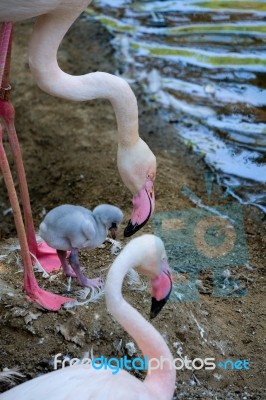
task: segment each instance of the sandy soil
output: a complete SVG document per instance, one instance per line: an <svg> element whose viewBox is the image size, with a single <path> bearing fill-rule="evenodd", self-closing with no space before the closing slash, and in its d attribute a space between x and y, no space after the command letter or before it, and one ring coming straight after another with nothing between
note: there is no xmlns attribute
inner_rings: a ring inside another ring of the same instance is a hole
<svg viewBox="0 0 266 400"><path fill-rule="evenodd" d="M74 103L50 97L39 90L33 80L27 64L26 49L33 23L16 24L12 68L12 97L16 110L16 125L24 157L35 223L37 228L41 220L43 211L63 203L79 204L91 208L105 201L121 207L126 217L118 236L124 246L126 242L122 232L131 212L131 195L121 182L116 166L116 122L111 106L107 101L94 101L86 103ZM250 370L177 371L176 398L195 399L265 399L263 388L265 380L265 370L263 364L263 335L265 326L263 316L263 270L265 263L265 219L259 210L247 206L243 209L245 231L249 256L249 268L240 267L235 270L236 277L249 289L245 297L228 299L212 297L213 284L211 270L203 271L199 277L199 301L195 303L170 301L152 323L164 336L173 354L177 356L178 347L182 346L182 354L191 357L213 357L217 360L244 359L250 361ZM22 274L14 253L0 261L0 320L1 330L0 353L0 369L18 366L25 375L26 380L53 369L53 356L58 353L79 357L92 348L95 356L118 357L128 353L125 346L131 339L106 311L104 300L69 310L61 310L57 313L46 312L35 305L27 302L21 291ZM166 122L155 104L146 102L141 87L136 84L133 88L138 98L141 135L157 156L158 168L156 187L156 212L192 209L196 207L181 191L185 184L204 202L208 203L203 175L207 170L202 160L177 139L171 124ZM64 40L59 52L59 61L62 68L72 74L79 74L99 70L113 73L124 68L115 60L109 34L97 23L86 23L79 19ZM108 268L114 258L110 251L110 245L106 244L104 248L82 254L81 261L88 277L105 276ZM11 214L2 214L10 206L4 189L0 194L1 241L2 255L6 253L2 246L17 241ZM150 302L149 286L138 291L133 285L125 284L124 295L144 316L148 317ZM39 284L54 292L66 293L65 281L60 271L48 279L43 278L41 273L37 273ZM233 203L231 198L220 199L224 189L215 186L211 205ZM153 232L151 222L140 232ZM73 297L79 288L73 284ZM2 384L1 391L8 387ZM142 373L136 373L142 379Z"/></svg>

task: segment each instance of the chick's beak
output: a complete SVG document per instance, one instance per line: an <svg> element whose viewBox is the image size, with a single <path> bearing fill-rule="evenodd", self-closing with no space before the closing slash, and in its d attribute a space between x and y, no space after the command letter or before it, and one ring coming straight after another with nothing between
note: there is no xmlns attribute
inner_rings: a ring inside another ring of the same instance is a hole
<svg viewBox="0 0 266 400"><path fill-rule="evenodd" d="M116 239L117 226L114 222L110 228L109 227L109 231L110 233L112 238L115 239Z"/></svg>

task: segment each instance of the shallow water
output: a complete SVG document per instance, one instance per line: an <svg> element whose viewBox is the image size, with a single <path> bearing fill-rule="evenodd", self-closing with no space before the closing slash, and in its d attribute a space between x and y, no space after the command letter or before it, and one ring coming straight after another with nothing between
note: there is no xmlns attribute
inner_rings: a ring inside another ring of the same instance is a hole
<svg viewBox="0 0 266 400"><path fill-rule="evenodd" d="M216 174L219 182L228 188L228 192L241 202L255 204L266 212L266 193L265 189L266 171L266 1L221 0L209 1L196 0L174 1L150 1L118 0L112 2L112 8L107 0L96 0L88 12L88 18L92 17L101 21L115 36L114 42L117 49L122 71L117 71L130 82L139 81L144 85L149 100L160 104L167 119L176 126L176 132L187 144L193 150L200 153L206 162Z"/></svg>

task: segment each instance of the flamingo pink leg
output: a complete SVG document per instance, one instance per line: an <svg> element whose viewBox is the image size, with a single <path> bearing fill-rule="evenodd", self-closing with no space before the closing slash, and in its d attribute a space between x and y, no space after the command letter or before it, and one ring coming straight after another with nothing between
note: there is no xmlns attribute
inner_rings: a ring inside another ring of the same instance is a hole
<svg viewBox="0 0 266 400"><path fill-rule="evenodd" d="M60 265L60 261L57 256L56 251L43 242L37 244L35 233L28 189L27 185L26 176L19 144L14 123L14 108L10 101L0 101L0 115L4 121L14 160L19 184L21 200L23 209L26 232L30 253L36 257L42 266L48 273L55 269L59 269ZM34 265L36 260L33 256L32 261Z"/></svg>
<svg viewBox="0 0 266 400"><path fill-rule="evenodd" d="M13 180L8 161L3 144L2 135L2 127L0 123L0 167L2 171L13 213L16 228L21 249L22 258L24 269L24 289L27 295L31 300L36 302L48 310L57 311L65 303L72 300L46 291L40 288L36 280L34 273L25 229L18 200ZM17 172L20 178L20 189L22 194L24 211L27 222L28 232L33 235L36 243L33 225L28 192L24 168L17 138L14 126L14 110L12 105L8 100L8 95L11 45L12 23L3 23L1 27L0 40L0 81L1 85L0 92L0 115L4 120L11 145L16 164ZM31 243L31 250L34 250L34 240ZM29 205L25 209L25 202ZM22 179L26 181L21 184ZM7 117L11 114L11 119Z"/></svg>
<svg viewBox="0 0 266 400"><path fill-rule="evenodd" d="M33 265L37 258L44 269L48 272L60 268L60 261L57 256L56 251L43 242L37 244L35 233L28 189L25 171L23 163L22 156L14 124L15 114L13 106L7 97L0 101L0 115L4 121L14 160L19 184L21 200L23 209L26 232L30 253L33 255L32 260ZM3 23L2 25L0 49L1 49L1 66L2 74L0 82L2 82L2 88L8 88L9 74L10 66L11 40L9 39L12 33L12 23ZM5 64L5 58L8 62Z"/></svg>
<svg viewBox="0 0 266 400"><path fill-rule="evenodd" d="M60 296L44 290L40 288L36 280L33 269L28 245L21 212L11 172L4 148L2 138L2 128L0 124L0 164L4 179L8 192L10 203L12 208L17 232L21 249L21 252L24 269L24 289L28 297L39 304L47 310L56 311L60 309L61 305L73 299Z"/></svg>

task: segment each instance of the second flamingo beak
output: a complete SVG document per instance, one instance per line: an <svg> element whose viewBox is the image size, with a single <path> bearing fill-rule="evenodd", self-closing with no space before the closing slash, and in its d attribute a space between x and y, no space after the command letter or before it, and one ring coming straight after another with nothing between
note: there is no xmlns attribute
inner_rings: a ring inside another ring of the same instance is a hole
<svg viewBox="0 0 266 400"><path fill-rule="evenodd" d="M155 200L153 182L154 181L148 180L143 188L134 196L132 201L133 205L133 211L130 219L124 231L124 237L130 237L144 226L149 219L153 212L155 208Z"/></svg>
<svg viewBox="0 0 266 400"><path fill-rule="evenodd" d="M152 280L152 302L150 314L151 319L155 318L159 313L167 302L170 296L172 289L172 277L170 268L167 262L168 261L164 261L161 267L161 272L157 277Z"/></svg>

